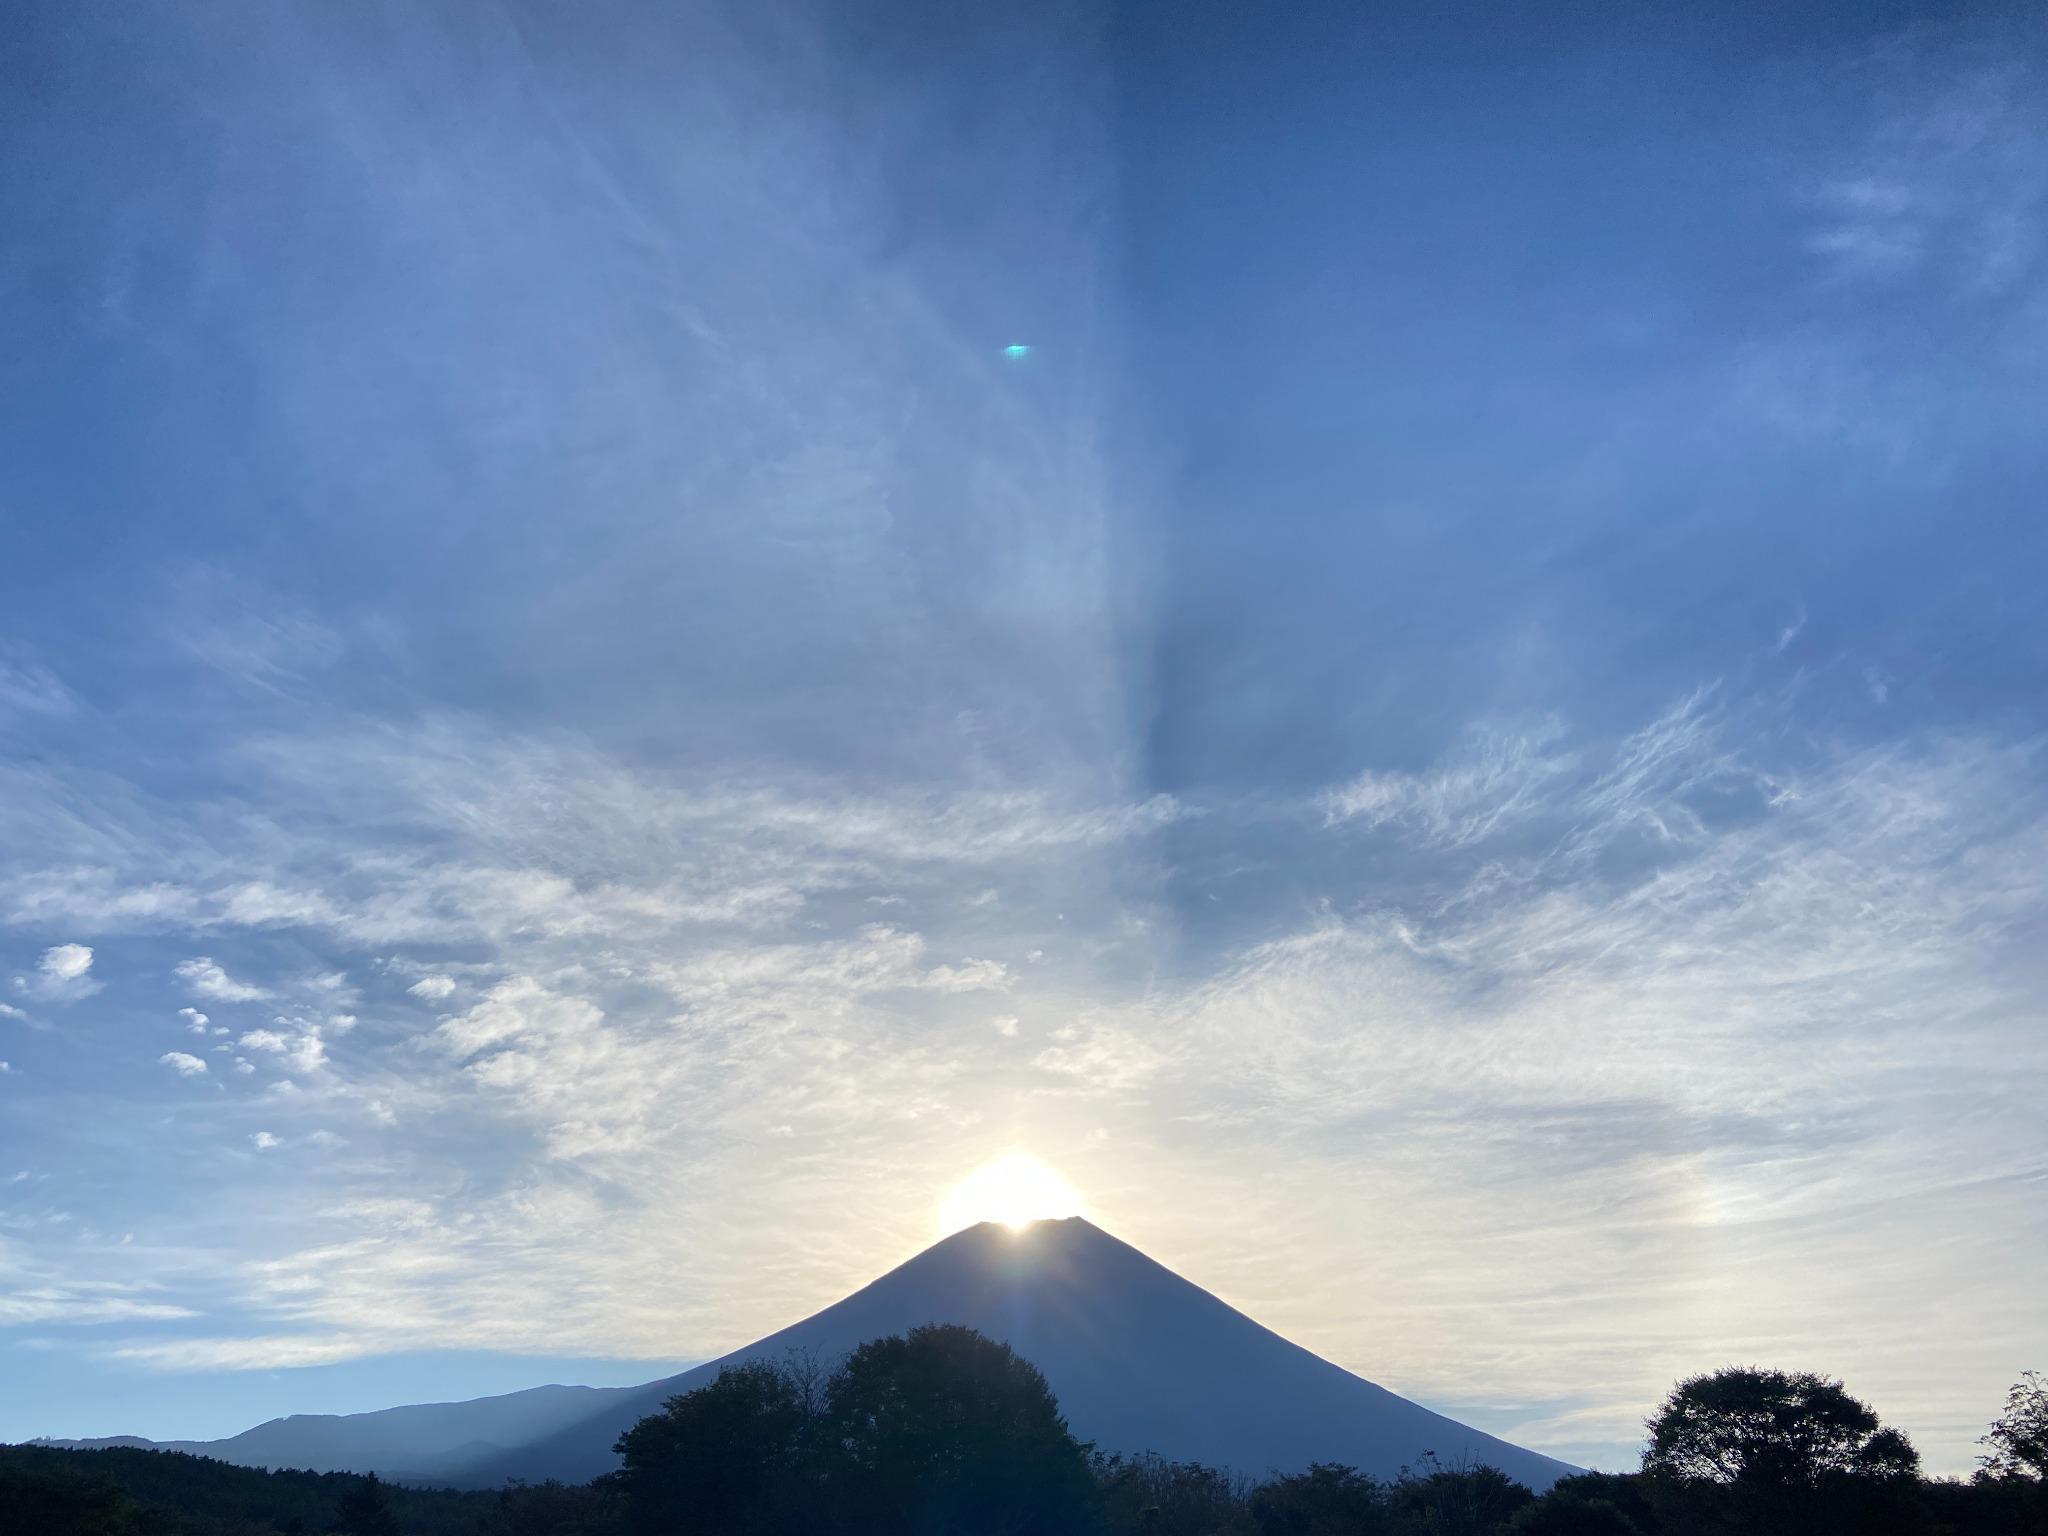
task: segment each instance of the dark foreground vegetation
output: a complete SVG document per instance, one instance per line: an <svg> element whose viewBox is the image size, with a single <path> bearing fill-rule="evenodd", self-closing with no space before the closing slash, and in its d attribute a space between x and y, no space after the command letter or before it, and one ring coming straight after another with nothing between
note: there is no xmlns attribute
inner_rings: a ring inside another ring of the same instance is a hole
<svg viewBox="0 0 2048 1536"><path fill-rule="evenodd" d="M1393 1481L1330 1465L1259 1483L1200 1465L1097 1454L1073 1439L1041 1374L1006 1348L963 1328L934 1327L865 1345L829 1374L806 1361L739 1366L638 1424L620 1439L621 1470L586 1486L548 1484L486 1492L411 1489L352 1475L257 1471L172 1452L0 1447L0 1536L630 1536L1426 1536L2048 1536L2048 1388L2031 1372L2016 1385L1988 1435L1983 1469L1969 1482L1923 1479L1911 1444L1837 1384L1815 1376L1736 1368L1679 1383L1652 1420L1641 1471L1568 1477L1540 1497L1489 1468L1443 1464L1427 1453Z"/></svg>

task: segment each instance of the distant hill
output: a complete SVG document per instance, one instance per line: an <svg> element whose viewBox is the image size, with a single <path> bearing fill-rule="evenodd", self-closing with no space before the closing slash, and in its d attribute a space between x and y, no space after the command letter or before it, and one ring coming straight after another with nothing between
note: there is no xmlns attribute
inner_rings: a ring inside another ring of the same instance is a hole
<svg viewBox="0 0 2048 1536"><path fill-rule="evenodd" d="M702 1385L729 1363L805 1350L827 1365L865 1341L929 1322L961 1323L1007 1343L1043 1371L1078 1437L1112 1451L1151 1451L1261 1476L1321 1461L1345 1463L1385 1478L1424 1455L1488 1464L1539 1491L1575 1468L1445 1418L1298 1347L1084 1220L1073 1218L1021 1230L986 1223L953 1235L830 1308L702 1367L636 1388L543 1387L505 1396L344 1416L294 1416L216 1442L178 1443L176 1447L251 1465L353 1468L487 1487L510 1479L583 1481L612 1469L617 1436L670 1397Z"/></svg>
<svg viewBox="0 0 2048 1536"><path fill-rule="evenodd" d="M184 1452L247 1467L294 1468L318 1472L367 1471L414 1480L448 1480L458 1471L602 1414L607 1404L642 1388L604 1389L550 1384L509 1394L458 1402L414 1405L348 1415L295 1415L268 1421L231 1437L210 1441L152 1441L125 1436L102 1439L47 1440L36 1443L67 1449L144 1448Z"/></svg>
<svg viewBox="0 0 2048 1536"><path fill-rule="evenodd" d="M28 1526L9 1526L5 1508L28 1482L119 1491L99 1506L96 1519L74 1519L63 1529L173 1531L182 1536L244 1536L250 1532L320 1532L331 1528L344 1495L362 1483L356 1475L262 1470L189 1455L99 1441L92 1450L43 1445L0 1446L0 1529L13 1536L40 1536ZM384 1498L406 1531L416 1536L472 1536L496 1500L493 1494L391 1487Z"/></svg>

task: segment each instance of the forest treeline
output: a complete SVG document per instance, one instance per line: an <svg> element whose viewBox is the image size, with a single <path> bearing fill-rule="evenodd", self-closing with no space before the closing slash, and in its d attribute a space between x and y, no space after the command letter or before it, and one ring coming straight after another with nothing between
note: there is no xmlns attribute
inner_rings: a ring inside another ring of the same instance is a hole
<svg viewBox="0 0 2048 1536"><path fill-rule="evenodd" d="M2033 1372L2019 1380L1985 1438L1984 1467L1969 1481L1924 1478L1910 1442L1836 1382L1808 1374L1734 1368L1680 1382L1651 1419L1639 1472L1569 1476L1539 1496L1488 1467L1443 1462L1419 1448L1416 1464L1390 1480L1327 1464L1261 1482L1198 1464L1100 1454L1073 1438L1041 1373L1006 1347L964 1328L937 1325L864 1345L829 1373L806 1359L738 1365L637 1424L620 1439L621 1469L590 1484L521 1486L487 1492L414 1489L347 1474L258 1471L173 1452L0 1447L0 1536L760 1536L1738 1536L2048 1536L2048 1386Z"/></svg>

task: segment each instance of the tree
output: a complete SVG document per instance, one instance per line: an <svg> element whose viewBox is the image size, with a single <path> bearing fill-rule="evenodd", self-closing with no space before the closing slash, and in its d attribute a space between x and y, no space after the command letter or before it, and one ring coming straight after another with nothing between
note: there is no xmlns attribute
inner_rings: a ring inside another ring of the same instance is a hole
<svg viewBox="0 0 2048 1536"><path fill-rule="evenodd" d="M140 1530L137 1506L128 1496L104 1480L79 1476L66 1466L52 1469L0 1467L0 1531L55 1536L130 1536Z"/></svg>
<svg viewBox="0 0 2048 1536"><path fill-rule="evenodd" d="M1003 1345L962 1326L934 1325L862 1345L826 1385L826 1422L835 1505L848 1529L900 1536L968 1532L981 1536L1065 1536L1092 1523L1095 1494L1085 1453L1069 1432L1042 1374Z"/></svg>
<svg viewBox="0 0 2048 1536"><path fill-rule="evenodd" d="M1142 1536L1249 1536L1255 1529L1247 1508L1246 1482L1241 1476L1194 1462L1170 1462L1154 1454L1094 1456L1093 1469L1106 1529L1117 1536L1132 1532Z"/></svg>
<svg viewBox="0 0 2048 1536"><path fill-rule="evenodd" d="M757 1533L761 1536L796 1528L815 1493L816 1401L802 1372L757 1360L725 1369L708 1385L668 1400L661 1413L640 1420L616 1442L623 1463L617 1477L628 1507L631 1529L648 1533Z"/></svg>
<svg viewBox="0 0 2048 1536"><path fill-rule="evenodd" d="M1540 1499L1517 1514L1507 1529L1514 1532L1564 1532L1582 1529L1589 1536L1610 1531L1630 1531L1652 1536L1661 1528L1643 1475L1583 1471L1560 1479Z"/></svg>
<svg viewBox="0 0 2048 1536"><path fill-rule="evenodd" d="M1376 1479L1341 1464L1314 1463L1302 1472L1279 1477L1253 1491L1249 1505L1260 1536L1356 1536L1395 1529L1395 1519L1388 1506L1387 1491Z"/></svg>
<svg viewBox="0 0 2048 1536"><path fill-rule="evenodd" d="M372 1472L342 1494L337 1503L337 1514L333 1530L346 1536L402 1536L400 1524L390 1509L384 1486Z"/></svg>
<svg viewBox="0 0 2048 1536"><path fill-rule="evenodd" d="M610 1475L586 1484L565 1484L553 1479L533 1485L515 1481L498 1492L494 1505L477 1523L475 1536L613 1536L622 1529L616 1478Z"/></svg>
<svg viewBox="0 0 2048 1536"><path fill-rule="evenodd" d="M2003 1412L1980 1442L1991 1449L1982 1459L1982 1476L1998 1479L2048 1480L2048 1388L2039 1372L2027 1371L2009 1391Z"/></svg>
<svg viewBox="0 0 2048 1536"><path fill-rule="evenodd" d="M1512 1536L1642 1536L1642 1527L1612 1501L1569 1491L1561 1492L1554 1490L1524 1507L1502 1528Z"/></svg>
<svg viewBox="0 0 2048 1536"><path fill-rule="evenodd" d="M1680 1382L1653 1419L1642 1469L1662 1526L1669 1531L1740 1531L1749 1536L1783 1533L1876 1536L1918 1529L1921 1524L1917 1453L1903 1434L1882 1425L1874 1411L1832 1381L1813 1374L1733 1368Z"/></svg>
<svg viewBox="0 0 2048 1536"><path fill-rule="evenodd" d="M1534 1499L1530 1490L1493 1467L1463 1459L1445 1467L1433 1453L1424 1453L1422 1475L1406 1471L1390 1492L1392 1506L1435 1536L1487 1536Z"/></svg>
<svg viewBox="0 0 2048 1536"><path fill-rule="evenodd" d="M1793 1374L1747 1367L1730 1369L1681 1381L1649 1423L1650 1444L1643 1461L1644 1473L1676 1482L1811 1487L1838 1476L1881 1481L1915 1476L1918 1456L1903 1433L1882 1426L1876 1414L1837 1383L1810 1373Z"/></svg>

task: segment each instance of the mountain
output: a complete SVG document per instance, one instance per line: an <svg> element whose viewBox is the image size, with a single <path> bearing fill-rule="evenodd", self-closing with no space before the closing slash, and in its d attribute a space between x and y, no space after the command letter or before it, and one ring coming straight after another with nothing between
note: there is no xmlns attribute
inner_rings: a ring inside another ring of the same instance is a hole
<svg viewBox="0 0 2048 1536"><path fill-rule="evenodd" d="M964 1324L1005 1342L1043 1371L1078 1437L1113 1451L1152 1451L1262 1476L1324 1460L1389 1477L1430 1451L1448 1463L1463 1459L1489 1464L1540 1491L1574 1468L1440 1416L1302 1349L1079 1217L1013 1230L988 1223L958 1232L829 1308L718 1360L641 1387L610 1389L545 1387L508 1396L337 1417L279 1419L227 1440L175 1446L241 1464L368 1470L482 1486L513 1479L583 1481L616 1465L611 1446L623 1431L672 1396L705 1384L726 1364L804 1351L828 1365L861 1343L930 1322Z"/></svg>
<svg viewBox="0 0 2048 1536"><path fill-rule="evenodd" d="M549 1385L509 1394L459 1402L413 1405L348 1415L297 1415L271 1420L228 1438L208 1441L150 1441L126 1436L97 1439L50 1440L38 1443L69 1449L142 1448L186 1452L248 1467L293 1468L317 1472L372 1471L415 1479L473 1482L462 1470L596 1416L610 1400L645 1390Z"/></svg>

